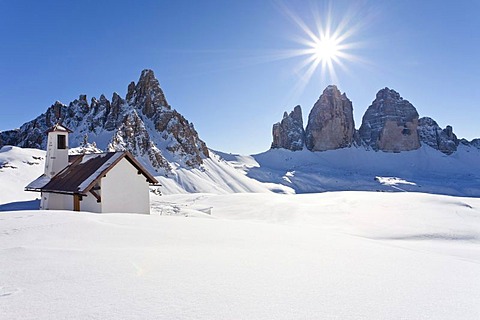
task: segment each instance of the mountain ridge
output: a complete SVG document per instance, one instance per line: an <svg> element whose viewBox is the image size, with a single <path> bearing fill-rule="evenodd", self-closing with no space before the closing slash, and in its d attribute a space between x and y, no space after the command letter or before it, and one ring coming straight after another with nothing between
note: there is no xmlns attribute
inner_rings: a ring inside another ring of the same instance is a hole
<svg viewBox="0 0 480 320"><path fill-rule="evenodd" d="M69 138L71 147L76 147L93 140L99 148L106 151L128 150L134 155L151 171L157 174L168 175L177 167L196 168L203 164L203 160L209 157L208 147L199 137L193 125L182 115L169 105L157 79L151 69L143 70L137 83L130 82L125 100L117 92L113 93L111 101L102 94L99 99L92 97L89 104L86 95L81 95L67 105L57 101L42 114L31 121L25 123L18 129L0 132L0 147L4 145L10 145L28 148L45 149L46 143L45 131L57 122L61 122L73 131Z"/></svg>
<svg viewBox="0 0 480 320"><path fill-rule="evenodd" d="M466 140L457 138L453 131L452 126L448 125L443 129L430 117L420 117L415 107L394 90L386 87L378 91L374 100L364 113L360 127L356 130L353 118L353 106L351 101L347 98L346 93L341 93L335 85L328 85L310 111L305 130L301 121L295 119L302 118L302 109L298 104L290 114L285 112L282 121L274 124L272 130L273 143L271 149L282 148L295 151L306 149L312 151L325 151L353 147L364 147L375 151L394 152L410 151L419 149L421 145L427 145L445 154L450 155L454 153L460 144L477 148L480 146L479 139ZM292 146L292 136L296 142Z"/></svg>

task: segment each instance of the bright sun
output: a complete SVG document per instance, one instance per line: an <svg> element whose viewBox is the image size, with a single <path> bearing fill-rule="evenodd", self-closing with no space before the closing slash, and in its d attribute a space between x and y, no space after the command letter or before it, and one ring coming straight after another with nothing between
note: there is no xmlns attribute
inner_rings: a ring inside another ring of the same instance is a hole
<svg viewBox="0 0 480 320"><path fill-rule="evenodd" d="M330 37L326 37L313 43L312 53L317 61L318 62L326 61L327 62L338 59L339 51L338 41L335 39Z"/></svg>
<svg viewBox="0 0 480 320"><path fill-rule="evenodd" d="M293 49L286 53L284 57L303 57L294 70L294 74L298 75L299 80L294 91L301 92L308 83L314 74L319 74L322 82L338 83L337 69L341 69L348 72L348 67L351 62L362 62L364 61L352 53L352 49L357 48L362 45L360 42L352 42L354 36L358 31L364 21L357 19L356 12L360 12L354 8L343 13L338 20L334 17L331 6L324 10L318 10L314 7L311 11L313 15L313 23L310 25L291 10L285 5L281 4L280 8L300 29L302 33L292 39L301 45L301 48Z"/></svg>

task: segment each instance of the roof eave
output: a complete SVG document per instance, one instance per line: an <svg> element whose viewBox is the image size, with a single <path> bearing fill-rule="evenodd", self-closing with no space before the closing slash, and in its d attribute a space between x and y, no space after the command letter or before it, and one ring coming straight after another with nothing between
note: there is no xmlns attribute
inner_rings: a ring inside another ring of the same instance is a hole
<svg viewBox="0 0 480 320"><path fill-rule="evenodd" d="M156 180L155 177L148 172L135 158L129 151L125 151L128 160L130 160L133 165L147 178L147 182L154 185L159 183L160 182Z"/></svg>

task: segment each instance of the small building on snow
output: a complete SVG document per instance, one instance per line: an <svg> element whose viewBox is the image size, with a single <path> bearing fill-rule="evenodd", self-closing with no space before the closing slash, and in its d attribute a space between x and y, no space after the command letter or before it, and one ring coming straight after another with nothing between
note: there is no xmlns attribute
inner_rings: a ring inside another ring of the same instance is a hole
<svg viewBox="0 0 480 320"><path fill-rule="evenodd" d="M72 132L63 126L58 124L48 130L47 152L45 162L45 170L44 174L28 185L24 190L41 192L41 198L40 209L49 210L62 210L85 211L102 213L113 212L150 213L149 190L149 184L158 184L157 180L127 151L88 154L68 156L68 133Z"/></svg>

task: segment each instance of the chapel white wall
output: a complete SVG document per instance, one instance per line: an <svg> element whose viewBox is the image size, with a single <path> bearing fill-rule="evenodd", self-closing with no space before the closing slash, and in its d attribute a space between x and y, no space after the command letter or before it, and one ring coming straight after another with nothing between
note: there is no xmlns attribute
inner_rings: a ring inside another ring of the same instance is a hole
<svg viewBox="0 0 480 320"><path fill-rule="evenodd" d="M140 213L150 214L149 191L149 186L144 175L136 173L139 171L123 157L106 175L101 181L102 212Z"/></svg>
<svg viewBox="0 0 480 320"><path fill-rule="evenodd" d="M85 211L90 212L101 213L102 211L102 202L98 203L96 198L91 194L90 193L86 196L82 196L82 200L80 202L80 211ZM98 190L97 193L100 193L100 190Z"/></svg>
<svg viewBox="0 0 480 320"><path fill-rule="evenodd" d="M73 210L73 195L69 195L52 193L41 193L42 198L41 199L41 209L48 210Z"/></svg>

